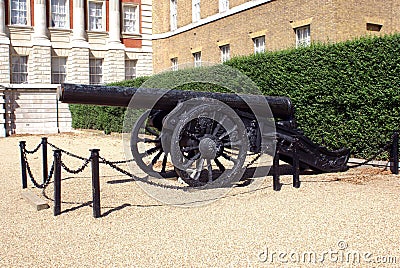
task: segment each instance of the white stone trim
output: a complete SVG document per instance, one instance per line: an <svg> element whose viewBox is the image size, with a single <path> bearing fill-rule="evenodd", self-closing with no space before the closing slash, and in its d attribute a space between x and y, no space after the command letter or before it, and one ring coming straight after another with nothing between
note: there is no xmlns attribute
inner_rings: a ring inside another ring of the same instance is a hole
<svg viewBox="0 0 400 268"><path fill-rule="evenodd" d="M152 37L153 40L168 38L173 36L190 30L212 22L244 11L258 6L273 1L271 0L253 0L232 8L222 13L218 13L200 20L194 23L189 24L179 28L173 31L157 34L153 34Z"/></svg>

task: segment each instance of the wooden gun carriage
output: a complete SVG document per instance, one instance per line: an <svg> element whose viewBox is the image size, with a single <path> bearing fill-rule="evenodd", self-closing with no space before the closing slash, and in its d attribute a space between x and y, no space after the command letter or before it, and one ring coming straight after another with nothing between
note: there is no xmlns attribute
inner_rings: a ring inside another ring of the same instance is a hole
<svg viewBox="0 0 400 268"><path fill-rule="evenodd" d="M336 172L346 170L349 153L347 149L331 151L312 142L296 125L293 104L289 98L283 97L241 95L229 93L216 93L197 91L167 90L161 92L155 89L140 89L114 86L62 84L58 93L59 100L65 103L73 103L128 107L132 97L136 98L135 107L148 109L137 120L131 131L131 152L138 166L149 175L161 177L179 176L191 186L203 185L216 180L222 174L229 177L238 176L243 169L247 154L272 153L278 148L280 159L291 164L293 155L291 149L296 139L300 166L303 170L308 168L318 172Z"/></svg>

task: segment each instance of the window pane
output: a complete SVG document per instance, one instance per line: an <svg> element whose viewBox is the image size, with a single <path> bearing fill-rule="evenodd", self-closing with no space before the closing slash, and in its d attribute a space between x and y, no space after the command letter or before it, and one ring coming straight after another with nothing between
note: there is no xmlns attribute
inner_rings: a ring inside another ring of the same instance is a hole
<svg viewBox="0 0 400 268"><path fill-rule="evenodd" d="M177 28L177 1L175 0L171 0L170 3L170 17L171 15L170 21L170 25L171 31L176 30Z"/></svg>
<svg viewBox="0 0 400 268"><path fill-rule="evenodd" d="M11 83L27 83L28 74L27 72L28 56L13 55L11 60L12 64L11 69Z"/></svg>
<svg viewBox="0 0 400 268"><path fill-rule="evenodd" d="M103 30L103 20L102 16L103 8L103 3L101 2L89 2L89 30Z"/></svg>
<svg viewBox="0 0 400 268"><path fill-rule="evenodd" d="M253 39L254 47L254 52L257 53L261 53L265 51L265 36L261 36Z"/></svg>
<svg viewBox="0 0 400 268"><path fill-rule="evenodd" d="M197 67L201 66L201 52L197 52L193 54L194 58L194 66Z"/></svg>
<svg viewBox="0 0 400 268"><path fill-rule="evenodd" d="M11 24L20 25L26 25L27 23L27 9L26 0L11 0Z"/></svg>
<svg viewBox="0 0 400 268"><path fill-rule="evenodd" d="M301 27L296 29L296 47L305 46L311 45L309 44L311 43L310 36L310 25L306 25L308 26Z"/></svg>
<svg viewBox="0 0 400 268"><path fill-rule="evenodd" d="M137 21L136 17L137 17L136 11L137 13L137 7L135 6L130 6L126 5L124 8L124 32L128 32L132 33L134 32L138 32Z"/></svg>
<svg viewBox="0 0 400 268"><path fill-rule="evenodd" d="M98 59L94 58L89 60L89 70L90 84L101 84L103 81L103 75L102 71L103 59Z"/></svg>
<svg viewBox="0 0 400 268"><path fill-rule="evenodd" d="M65 82L66 75L66 71L67 57L52 57L52 83L56 83L56 84Z"/></svg>
<svg viewBox="0 0 400 268"><path fill-rule="evenodd" d="M52 27L61 28L66 28L68 16L67 12L68 8L68 5L67 0L51 0L51 19Z"/></svg>
<svg viewBox="0 0 400 268"><path fill-rule="evenodd" d="M125 60L125 80L128 80L136 78L136 70L137 60Z"/></svg>
<svg viewBox="0 0 400 268"><path fill-rule="evenodd" d="M221 62L224 62L230 59L230 45L225 45L220 47L221 55Z"/></svg>

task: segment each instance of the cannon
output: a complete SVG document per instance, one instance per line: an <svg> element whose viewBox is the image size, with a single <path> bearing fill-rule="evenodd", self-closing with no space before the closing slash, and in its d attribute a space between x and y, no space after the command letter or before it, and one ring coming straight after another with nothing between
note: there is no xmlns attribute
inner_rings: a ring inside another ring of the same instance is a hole
<svg viewBox="0 0 400 268"><path fill-rule="evenodd" d="M249 154L273 153L277 149L281 160L292 164L292 150L295 139L300 168L313 170L319 172L336 172L346 170L350 150L342 149L332 151L311 141L297 128L294 106L288 97L244 95L229 93L218 93L198 91L166 90L160 95L160 89L140 89L140 95L137 88L113 86L69 84L65 83L58 89L58 98L61 102L70 103L128 107L133 95L137 100L134 107L146 109L137 120L131 131L131 151L135 161L141 169L149 175L164 178L178 175L190 186L200 186L216 181L220 176L230 177L241 176L246 158Z"/></svg>

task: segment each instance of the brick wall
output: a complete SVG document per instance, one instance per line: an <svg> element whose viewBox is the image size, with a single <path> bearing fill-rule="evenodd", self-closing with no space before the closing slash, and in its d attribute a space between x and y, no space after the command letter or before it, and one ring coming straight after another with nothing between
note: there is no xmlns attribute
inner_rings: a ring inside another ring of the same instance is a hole
<svg viewBox="0 0 400 268"><path fill-rule="evenodd" d="M197 27L190 27L191 19L191 0L181 0L178 9L178 26L186 26L189 30L172 33L158 25L160 17L170 12L154 10L153 17L158 19L154 21L154 29L163 29L164 36L157 38L153 41L153 68L156 73L171 66L171 58L178 57L178 64L193 63L192 49L201 50L202 56L202 61L220 62L220 53L219 46L220 42L230 44L231 56L253 54L253 47L252 34L259 32L264 32L266 41L266 50L275 51L295 46L296 38L293 26L304 24L310 24L311 34L311 41L324 42L333 42L345 40L368 34L382 34L398 32L400 25L400 4L394 0L377 3L373 0L355 1L327 0L305 1L283 0L267 1L263 4L254 7L204 24ZM368 22L383 23L380 33L367 31L365 26ZM238 7L245 2L249 4L254 1L231 1L229 5ZM211 6L209 10L205 8L205 12L210 12L216 8ZM182 13L186 14L186 18L182 18Z"/></svg>

